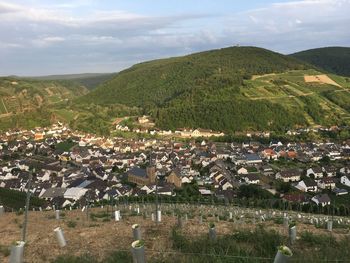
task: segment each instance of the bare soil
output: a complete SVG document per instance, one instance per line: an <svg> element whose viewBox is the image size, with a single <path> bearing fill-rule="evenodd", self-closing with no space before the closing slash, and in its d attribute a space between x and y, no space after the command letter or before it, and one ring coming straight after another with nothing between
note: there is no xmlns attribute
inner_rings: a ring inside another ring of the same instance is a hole
<svg viewBox="0 0 350 263"><path fill-rule="evenodd" d="M328 76L326 75L305 75L304 78L305 82L308 83L313 83L328 84L336 86L340 87L342 87Z"/></svg>
<svg viewBox="0 0 350 263"><path fill-rule="evenodd" d="M66 215L60 220L56 220L54 211L38 212L29 211L29 218L27 232L27 244L25 250L25 262L49 262L61 255L67 254L74 255L90 254L100 259L102 259L110 253L114 251L130 251L130 245L133 240L131 226L136 223L141 226L142 236L145 241L145 245L148 256L162 256L162 254L153 251L172 251L172 245L170 237L172 229L177 224L177 218L170 216L162 216L162 222L158 225L149 218L145 219L141 216L123 216L122 210L122 220L118 222L114 221L111 210L109 219L98 218L93 221L90 217L88 221L86 213L79 210L62 211ZM4 248L9 247L17 240L21 240L22 226L24 215L17 215L14 213L5 213L0 219L0 247ZM208 230L208 221L214 221L214 218L207 219L200 225L197 218L187 220L182 229L183 233L190 238L207 234ZM240 224L232 222L224 221L215 222L216 228L218 235L231 234L242 229L254 230L255 226L250 219L249 222ZM58 226L62 227L68 245L64 248L59 247L53 231ZM287 235L287 231L282 225L274 224L272 220L261 223L265 229L274 229L278 231L283 235ZM314 233L329 233L322 229L318 229L311 225L302 224L298 224L298 231L310 231ZM348 233L347 230L335 230L332 234L337 238L341 238ZM0 252L0 262L8 262L9 257ZM106 211L106 209L95 208L91 211L96 214ZM70 222L75 222L76 226L69 228Z"/></svg>

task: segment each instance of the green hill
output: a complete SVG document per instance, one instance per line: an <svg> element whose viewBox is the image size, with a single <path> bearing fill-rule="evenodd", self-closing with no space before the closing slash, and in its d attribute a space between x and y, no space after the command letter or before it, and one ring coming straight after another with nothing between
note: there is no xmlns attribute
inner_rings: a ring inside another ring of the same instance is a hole
<svg viewBox="0 0 350 263"><path fill-rule="evenodd" d="M350 47L327 47L325 48L320 48L308 50L292 54L289 56L299 59L315 66L319 68L328 72L344 76L350 77Z"/></svg>
<svg viewBox="0 0 350 263"><path fill-rule="evenodd" d="M115 75L115 77L101 85L89 94L78 99L77 103L82 104L94 103L105 106L116 104L139 107L154 117L157 127L171 129L182 127L203 128L226 131L259 130L283 130L290 127L320 124L329 125L342 123L347 121L349 116L349 109L347 105L350 100L348 89L350 85L346 79L336 76L329 76L340 84L339 86L322 83L306 83L303 75L316 75L321 74L309 65L287 56L263 49L252 47L232 47L179 57L152 61L138 64Z"/></svg>
<svg viewBox="0 0 350 263"><path fill-rule="evenodd" d="M86 73L82 74L75 74L57 75L41 76L35 77L31 77L31 79L44 80L67 80L72 81L84 86L90 90L94 89L95 88L100 84L110 79L114 76L114 73Z"/></svg>
<svg viewBox="0 0 350 263"><path fill-rule="evenodd" d="M65 104L75 98L85 94L89 91L85 87L73 82L62 80L58 81L38 80L9 77L2 77L0 80L0 130L17 127L28 128L39 126L44 126L50 123L50 119L55 116L51 114L55 108L62 104Z"/></svg>

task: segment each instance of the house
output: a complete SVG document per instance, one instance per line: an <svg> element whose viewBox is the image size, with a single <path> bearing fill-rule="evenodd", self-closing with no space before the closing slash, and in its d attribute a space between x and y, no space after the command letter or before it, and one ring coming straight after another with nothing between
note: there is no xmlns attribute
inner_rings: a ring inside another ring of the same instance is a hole
<svg viewBox="0 0 350 263"><path fill-rule="evenodd" d="M260 181L259 177L255 174L246 174L248 175L243 175L242 178L247 184L259 184L260 182Z"/></svg>
<svg viewBox="0 0 350 263"><path fill-rule="evenodd" d="M273 167L267 166L269 165L265 165L263 166L262 166L260 170L261 170L262 173L266 176L270 176L274 174L274 172L272 168Z"/></svg>
<svg viewBox="0 0 350 263"><path fill-rule="evenodd" d="M246 168L242 167L241 168L237 170L237 174L240 174L238 175L243 174L248 174L248 170Z"/></svg>
<svg viewBox="0 0 350 263"><path fill-rule="evenodd" d="M174 185L176 186L174 187L181 188L182 184L182 178L180 169L174 169L169 175L166 179L167 182Z"/></svg>
<svg viewBox="0 0 350 263"><path fill-rule="evenodd" d="M323 178L323 171L321 167L315 167L307 169L306 174L309 177L314 177L314 179Z"/></svg>
<svg viewBox="0 0 350 263"><path fill-rule="evenodd" d="M315 196L310 199L318 205L322 205L322 207L327 206L325 205L330 205L331 201L331 200L327 194L320 194Z"/></svg>
<svg viewBox="0 0 350 263"><path fill-rule="evenodd" d="M88 189L77 187L71 187L73 188L69 188L65 191L64 196L65 199L71 199L75 201L76 201L85 196L86 192L88 192Z"/></svg>
<svg viewBox="0 0 350 263"><path fill-rule="evenodd" d="M293 182L299 181L301 176L301 172L297 169L288 169L290 170L286 170L278 172L275 176L276 179L279 179L283 181L284 182Z"/></svg>
<svg viewBox="0 0 350 263"><path fill-rule="evenodd" d="M344 167L340 169L340 173L344 175L345 175L349 174L350 176L350 167Z"/></svg>
<svg viewBox="0 0 350 263"><path fill-rule="evenodd" d="M262 161L261 157L256 154L246 154L245 156L245 160L246 164L254 165L259 164L263 163L262 162Z"/></svg>
<svg viewBox="0 0 350 263"><path fill-rule="evenodd" d="M340 179L340 181L342 184L347 186L350 187L350 175L343 175Z"/></svg>
<svg viewBox="0 0 350 263"><path fill-rule="evenodd" d="M336 167L328 166L329 167L324 167L323 170L326 174L328 177L335 177L337 172L337 168Z"/></svg>
<svg viewBox="0 0 350 263"><path fill-rule="evenodd" d="M55 187L54 188L50 188L46 190L40 195L38 196L46 200L52 200L53 198L62 197L63 197L66 190L65 188Z"/></svg>
<svg viewBox="0 0 350 263"><path fill-rule="evenodd" d="M309 201L309 197L304 194L295 193L291 194L286 194L281 198L284 200L289 202L296 203L307 204Z"/></svg>
<svg viewBox="0 0 350 263"><path fill-rule="evenodd" d="M276 152L272 149L268 148L268 149L263 150L261 154L262 154L263 157L269 160L277 160L278 158L278 156Z"/></svg>
<svg viewBox="0 0 350 263"><path fill-rule="evenodd" d="M295 187L300 190L304 192L317 192L318 188L317 187L317 183L313 180L303 180L299 182Z"/></svg>
<svg viewBox="0 0 350 263"><path fill-rule="evenodd" d="M318 181L318 187L324 189L331 189L335 188L336 184L335 186L335 180L333 178L329 177L324 177L326 178L323 178L319 180Z"/></svg>

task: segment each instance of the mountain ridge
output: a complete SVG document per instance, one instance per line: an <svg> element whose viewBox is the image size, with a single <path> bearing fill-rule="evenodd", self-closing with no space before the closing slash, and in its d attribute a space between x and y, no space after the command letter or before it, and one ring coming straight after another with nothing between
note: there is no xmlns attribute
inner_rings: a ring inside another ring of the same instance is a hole
<svg viewBox="0 0 350 263"><path fill-rule="evenodd" d="M301 51L288 55L295 58L313 65L327 72L349 77L350 77L350 47L332 46L329 47L317 48Z"/></svg>

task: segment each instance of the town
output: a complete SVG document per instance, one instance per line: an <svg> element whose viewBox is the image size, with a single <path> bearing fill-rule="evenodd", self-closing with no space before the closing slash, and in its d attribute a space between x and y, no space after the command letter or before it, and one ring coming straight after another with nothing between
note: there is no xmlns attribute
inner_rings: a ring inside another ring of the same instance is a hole
<svg viewBox="0 0 350 263"><path fill-rule="evenodd" d="M350 140L339 143L332 142L322 143L301 143L272 141L267 145L252 140L242 143L232 143L214 142L204 139L196 140L192 139L181 141L158 139L142 139L106 138L71 130L65 125L59 123L47 128L10 131L0 135L0 188L23 192L27 191L30 174L33 174L30 190L33 196L46 200L44 209L65 208L83 206L87 203L127 200L150 201L156 195L164 202L195 202L218 201L226 203L242 204L243 200L252 200L260 198L283 201L283 208L298 204L309 208L303 212L316 212L331 206L338 215L349 215L350 167ZM277 205L282 202L275 202L274 208L282 208Z"/></svg>

